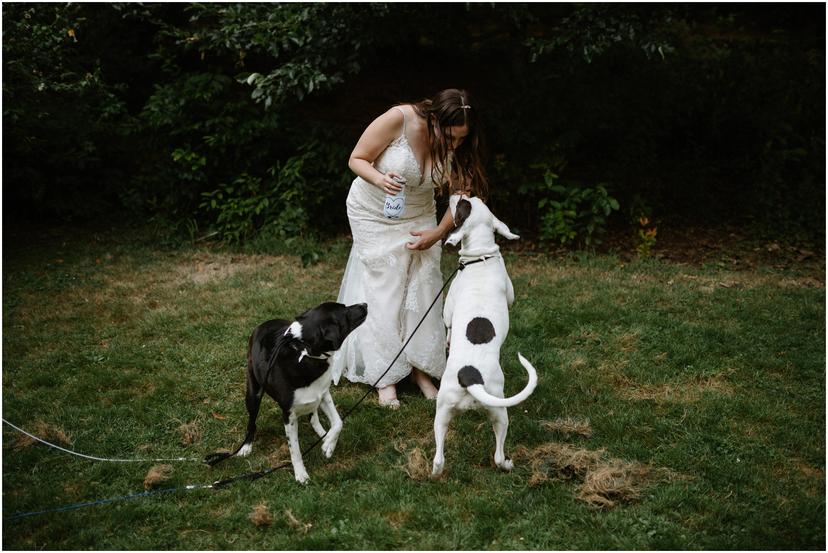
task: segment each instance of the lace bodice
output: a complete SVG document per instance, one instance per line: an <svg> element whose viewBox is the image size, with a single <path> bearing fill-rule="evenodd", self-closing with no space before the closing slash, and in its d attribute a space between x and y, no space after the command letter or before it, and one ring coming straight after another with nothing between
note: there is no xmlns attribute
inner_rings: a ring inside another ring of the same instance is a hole
<svg viewBox="0 0 828 553"><path fill-rule="evenodd" d="M421 172L419 164L404 133L391 142L383 153L375 160L374 165L381 172L393 171L401 174L406 180L406 195L410 189L415 193L421 192L422 187L432 192L433 182L430 169L425 176Z"/></svg>

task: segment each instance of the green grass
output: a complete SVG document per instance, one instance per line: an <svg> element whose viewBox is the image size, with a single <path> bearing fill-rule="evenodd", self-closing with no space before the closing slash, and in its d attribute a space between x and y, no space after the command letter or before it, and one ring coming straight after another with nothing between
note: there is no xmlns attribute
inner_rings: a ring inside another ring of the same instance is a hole
<svg viewBox="0 0 828 553"><path fill-rule="evenodd" d="M507 451L555 441L667 470L676 477L651 483L637 500L603 511L577 499L577 480L552 479L531 487L529 461L518 457L512 474L492 469L493 438L482 413L468 412L454 419L447 444L447 478L437 481L411 479L405 472L406 452L417 446L433 456L433 405L403 385L400 412L388 412L369 400L347 421L333 459L325 460L317 450L305 458L312 481L306 488L295 483L289 470L217 491L190 491L2 523L4 549L823 549L825 544L825 307L824 266L794 271L763 268L751 272L646 261L624 263L611 256L551 257L509 253L505 258L517 293L502 357L509 395L524 387L525 373L516 360L518 350L539 369L539 387L526 402L511 410ZM195 457L239 443L246 423L243 398L246 341L253 326L271 317L288 317L336 296L348 251L347 241L333 243L321 263L304 268L298 257L221 252L207 248L159 249L145 241L83 233L53 236L35 243L6 241L3 262L3 417L28 429L39 421L65 431L77 451L108 457ZM84 461L39 445L17 448L18 434L3 425L3 516L143 491L143 479L151 464L124 465ZM267 399L253 455L210 468L197 464L176 464L168 486L208 482L269 465L268 457L286 442L275 405ZM561 435L541 424L559 417L589 418L594 434L589 438ZM340 414L352 406L367 388L346 383L332 389ZM266 502L274 523L257 528L247 517L260 502ZM202 438L182 446L179 425L196 422ZM305 532L290 525L286 510L312 527ZM299 434L304 445L316 439L307 422ZM449 273L457 257L444 255L444 275Z"/></svg>

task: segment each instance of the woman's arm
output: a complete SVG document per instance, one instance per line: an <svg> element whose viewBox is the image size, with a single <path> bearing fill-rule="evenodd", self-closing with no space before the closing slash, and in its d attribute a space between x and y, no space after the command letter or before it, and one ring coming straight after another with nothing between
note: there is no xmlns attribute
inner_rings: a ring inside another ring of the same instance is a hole
<svg viewBox="0 0 828 553"><path fill-rule="evenodd" d="M448 208L438 226L433 229L422 231L413 231L409 234L420 238L415 242L406 244L407 248L413 250L424 250L432 247L435 243L441 239L453 229L454 225L453 219L450 208Z"/></svg>
<svg viewBox="0 0 828 553"><path fill-rule="evenodd" d="M401 176L391 171L386 176L373 167L372 163L399 134L403 124L403 115L397 108L390 108L389 110L375 119L362 134L350 156L348 163L350 169L361 178L384 191L395 195L403 188L389 177Z"/></svg>

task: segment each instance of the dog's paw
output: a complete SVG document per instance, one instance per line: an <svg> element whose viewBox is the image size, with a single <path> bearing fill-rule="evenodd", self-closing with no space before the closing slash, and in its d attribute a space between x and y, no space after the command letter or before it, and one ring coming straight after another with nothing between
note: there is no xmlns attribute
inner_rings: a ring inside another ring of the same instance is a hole
<svg viewBox="0 0 828 553"><path fill-rule="evenodd" d="M237 456L244 457L248 456L252 451L253 447L252 444L244 444L240 449L237 455Z"/></svg>
<svg viewBox="0 0 828 553"><path fill-rule="evenodd" d="M294 475L297 482L304 485L308 484L310 479L308 474L304 469L300 471L295 471Z"/></svg>
<svg viewBox="0 0 828 553"><path fill-rule="evenodd" d="M325 457L329 459L331 458L337 444L337 438L330 440L326 439L322 445L322 450Z"/></svg>
<svg viewBox="0 0 828 553"><path fill-rule="evenodd" d="M507 458L502 462L497 464L499 468L505 471L510 471L513 469L514 465L512 460Z"/></svg>

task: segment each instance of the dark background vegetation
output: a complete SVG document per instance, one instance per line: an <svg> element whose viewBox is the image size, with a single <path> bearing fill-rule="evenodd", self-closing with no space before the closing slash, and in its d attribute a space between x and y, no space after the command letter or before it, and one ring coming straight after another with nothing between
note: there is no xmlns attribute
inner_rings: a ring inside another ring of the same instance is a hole
<svg viewBox="0 0 828 553"><path fill-rule="evenodd" d="M7 225L22 219L37 225L107 219L149 221L168 239L210 237L241 243L257 236L326 238L348 232L344 201L351 178L347 156L366 125L393 103L419 100L445 87L469 88L484 120L493 208L520 233L543 243L590 244L606 226L637 229L643 216L663 226L728 224L803 241L824 241L825 183L825 6L821 4L142 4L3 4L3 206Z"/></svg>

